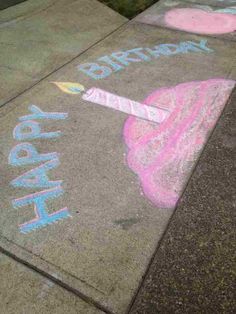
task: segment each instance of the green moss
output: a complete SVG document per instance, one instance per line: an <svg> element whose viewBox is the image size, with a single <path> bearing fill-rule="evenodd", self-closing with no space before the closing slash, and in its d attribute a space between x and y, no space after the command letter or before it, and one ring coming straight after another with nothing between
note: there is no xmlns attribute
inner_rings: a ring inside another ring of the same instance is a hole
<svg viewBox="0 0 236 314"><path fill-rule="evenodd" d="M159 0L100 0L98 1L102 2L110 7L114 10L118 12L122 15L127 17L128 18L132 18L144 10L149 6L157 2Z"/></svg>

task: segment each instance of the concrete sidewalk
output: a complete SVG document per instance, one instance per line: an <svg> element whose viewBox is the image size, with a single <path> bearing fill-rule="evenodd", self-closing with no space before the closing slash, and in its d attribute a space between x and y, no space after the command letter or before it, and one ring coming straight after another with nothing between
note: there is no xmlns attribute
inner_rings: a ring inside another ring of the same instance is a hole
<svg viewBox="0 0 236 314"><path fill-rule="evenodd" d="M163 237L168 237L169 223L178 202L195 168L199 158L235 86L235 41L181 32L133 21L125 25L81 55L11 101L0 109L1 160L0 171L2 175L0 183L1 213L0 217L1 229L0 242L1 250L46 276L51 280L96 306L97 312L114 313L125 313L134 300L154 254L158 255L165 249L157 250ZM168 312L167 300L152 306L145 291L152 291L153 281L150 289L146 283L131 311L158 311ZM78 307L83 314L85 304L79 299ZM154 267L150 275L156 279ZM86 311L94 310L92 305ZM166 259L166 265L172 262Z"/></svg>
<svg viewBox="0 0 236 314"><path fill-rule="evenodd" d="M93 314L102 314L103 312L82 300L76 295L70 292L43 276L27 267L0 253L0 275L1 279L0 290L0 295L1 313L6 314L31 313L54 314L76 314L80 313Z"/></svg>
<svg viewBox="0 0 236 314"><path fill-rule="evenodd" d="M1 79L0 94L0 106L32 86L55 70L71 60L105 37L128 20L96 0L41 0L39 1L29 0L0 12L0 67L1 71L0 75Z"/></svg>
<svg viewBox="0 0 236 314"><path fill-rule="evenodd" d="M134 20L139 22L182 31L220 38L236 41L236 36L235 32L236 26L236 7L228 5L224 2L224 7L220 7L212 5L208 2L201 5L197 2L193 3L185 1L171 1L163 0L159 1L141 14L137 16Z"/></svg>
<svg viewBox="0 0 236 314"><path fill-rule="evenodd" d="M235 158L236 148L235 143L236 93L234 93L200 159L196 169L190 181L183 197L176 211L157 251L155 257L133 306L129 314L186 313L234 313L236 308L235 292L235 276L234 272L236 243L235 238L235 189L236 185L235 166Z"/></svg>

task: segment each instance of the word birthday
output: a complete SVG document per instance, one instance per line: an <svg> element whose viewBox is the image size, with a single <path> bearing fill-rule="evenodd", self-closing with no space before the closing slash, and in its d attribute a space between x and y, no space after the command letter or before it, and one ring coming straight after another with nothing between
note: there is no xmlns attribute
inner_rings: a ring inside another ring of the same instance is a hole
<svg viewBox="0 0 236 314"><path fill-rule="evenodd" d="M53 181L48 178L48 171L55 168L60 164L59 159L59 154L55 152L49 153L39 153L35 147L35 146L27 142L22 142L16 145L10 152L8 160L10 165L15 166L21 166L41 164L32 170L26 172L12 181L11 186L29 189L34 189L39 188L44 190L13 200L12 203L14 208L32 205L34 208L36 218L19 226L20 232L25 233L55 222L59 220L70 216L68 209L66 207L49 214L47 211L47 201L55 198L63 194L62 184L62 180ZM20 123L14 128L13 135L14 139L18 141L29 141L37 139L49 139L61 137L61 131L51 132L42 132L40 124L37 120L61 120L67 118L68 114L66 113L50 112L44 112L38 107L34 105L29 106L30 114L19 118Z"/></svg>
<svg viewBox="0 0 236 314"><path fill-rule="evenodd" d="M209 53L214 51L206 46L208 41L205 39L201 39L200 42L189 41L181 42L178 44L160 44L156 46L152 49L148 48L136 48L125 51L121 51L115 52L108 56L108 55L98 58L96 63L87 63L77 66L77 69L82 72L96 80L105 78L109 76L114 72L117 72L122 70L127 66L132 63L145 61L149 61L153 58L158 58L162 56L170 56L178 54L184 54L192 52L205 52Z"/></svg>

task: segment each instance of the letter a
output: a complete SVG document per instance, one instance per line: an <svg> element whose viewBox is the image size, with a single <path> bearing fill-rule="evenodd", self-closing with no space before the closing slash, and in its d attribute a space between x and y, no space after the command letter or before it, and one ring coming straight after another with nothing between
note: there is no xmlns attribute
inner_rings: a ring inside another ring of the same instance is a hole
<svg viewBox="0 0 236 314"><path fill-rule="evenodd" d="M11 180L11 185L15 187L34 188L48 188L57 186L61 185L62 181L63 180L51 181L50 181L47 175L47 172L52 169L56 168L59 164L59 160L58 158L49 161L43 164L38 167L31 170L18 177L12 181Z"/></svg>
<svg viewBox="0 0 236 314"><path fill-rule="evenodd" d="M8 160L10 165L15 166L19 166L38 163L44 161L52 160L53 159L58 158L58 153L55 152L51 153L43 154L39 154L36 149L32 144L28 143L21 143L12 148L9 155Z"/></svg>

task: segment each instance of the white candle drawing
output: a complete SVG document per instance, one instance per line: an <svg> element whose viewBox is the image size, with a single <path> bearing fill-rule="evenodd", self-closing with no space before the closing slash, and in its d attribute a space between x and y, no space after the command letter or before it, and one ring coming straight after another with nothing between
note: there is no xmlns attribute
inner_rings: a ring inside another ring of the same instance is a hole
<svg viewBox="0 0 236 314"><path fill-rule="evenodd" d="M82 99L87 101L120 111L137 117L143 119L154 122L159 123L163 122L169 115L169 111L158 107L142 104L138 102L131 100L127 98L116 95L95 87L93 87L86 91L82 85L77 83L63 82L52 82L55 84L63 91L70 94L79 94L83 92Z"/></svg>

